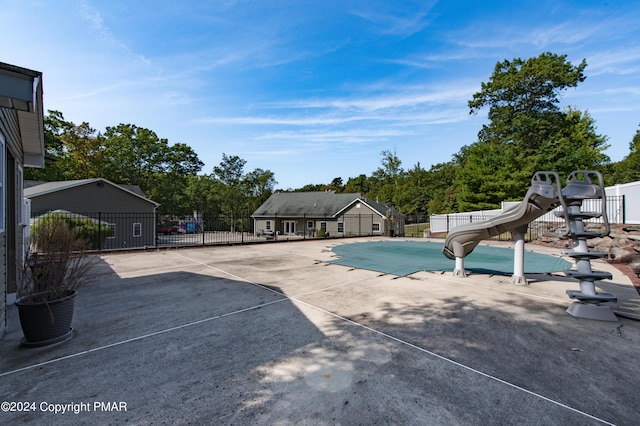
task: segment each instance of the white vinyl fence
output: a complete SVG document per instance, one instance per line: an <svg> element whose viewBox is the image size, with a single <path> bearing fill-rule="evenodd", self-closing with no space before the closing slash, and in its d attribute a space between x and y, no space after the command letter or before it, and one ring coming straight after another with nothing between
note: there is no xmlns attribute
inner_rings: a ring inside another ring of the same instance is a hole
<svg viewBox="0 0 640 426"><path fill-rule="evenodd" d="M457 226L469 223L479 222L490 219L497 216L521 203L522 202L502 202L501 209L487 210L458 213L430 215L430 233L437 233L448 232ZM640 221L630 221L625 211L625 200L628 199L625 195L617 195L613 196L607 196L606 204L607 216L610 223L640 223ZM564 222L563 217L557 217L554 212L563 209L560 206L535 220L533 223L557 223ZM601 211L602 207L602 200L587 199L583 201L582 211ZM592 222L601 222L603 219L591 219Z"/></svg>

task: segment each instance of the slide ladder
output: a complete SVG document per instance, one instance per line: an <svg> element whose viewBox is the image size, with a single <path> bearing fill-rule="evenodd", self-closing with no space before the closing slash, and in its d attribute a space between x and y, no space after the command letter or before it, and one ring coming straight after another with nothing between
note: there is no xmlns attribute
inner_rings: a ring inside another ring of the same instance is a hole
<svg viewBox="0 0 640 426"><path fill-rule="evenodd" d="M617 302L617 297L613 294L596 291L595 282L604 279L612 279L612 273L592 270L591 260L606 257L607 253L588 250L587 240L607 236L610 231L606 210L606 194L604 189L602 175L596 171L577 170L570 173L559 198L563 210L555 212L556 216L565 218L566 228L560 232L561 236L572 239L572 250L563 251L563 254L575 260L575 269L568 269L564 271L566 276L580 280L580 290L566 290L569 297L577 300L566 311L571 315L577 317L610 321L618 321L610 306L603 304L609 302ZM598 218L602 221L600 230L587 230L584 221ZM586 207L592 209L584 211L585 200L598 200L594 202L588 202Z"/></svg>

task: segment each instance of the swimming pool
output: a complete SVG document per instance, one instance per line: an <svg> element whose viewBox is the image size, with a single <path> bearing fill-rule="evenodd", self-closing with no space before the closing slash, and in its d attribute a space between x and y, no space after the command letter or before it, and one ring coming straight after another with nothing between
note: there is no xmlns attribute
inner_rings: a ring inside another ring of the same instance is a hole
<svg viewBox="0 0 640 426"><path fill-rule="evenodd" d="M434 242L406 241L375 241L340 245L333 248L333 252L340 257L329 262L330 263L370 270L402 276L409 275L419 271L453 271L456 262L446 258L442 253L443 244ZM507 248L478 245L471 254L465 258L465 270L476 273L512 275L513 271L513 261L514 253L513 249ZM559 272L571 267L571 263L559 257L526 251L524 262L525 273L546 273Z"/></svg>

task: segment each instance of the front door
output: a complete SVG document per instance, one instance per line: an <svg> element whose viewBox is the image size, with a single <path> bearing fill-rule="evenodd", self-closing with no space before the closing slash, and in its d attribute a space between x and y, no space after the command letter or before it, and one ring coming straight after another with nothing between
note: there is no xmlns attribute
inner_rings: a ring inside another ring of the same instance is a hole
<svg viewBox="0 0 640 426"><path fill-rule="evenodd" d="M285 221L284 224L284 234L295 234L296 230L296 222L294 221Z"/></svg>

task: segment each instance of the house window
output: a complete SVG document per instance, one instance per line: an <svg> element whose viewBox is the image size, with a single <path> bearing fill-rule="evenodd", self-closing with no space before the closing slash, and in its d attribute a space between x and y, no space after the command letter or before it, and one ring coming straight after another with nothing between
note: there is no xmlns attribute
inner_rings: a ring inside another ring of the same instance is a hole
<svg viewBox="0 0 640 426"><path fill-rule="evenodd" d="M141 237L142 233L142 224L140 223L133 223L133 237Z"/></svg>
<svg viewBox="0 0 640 426"><path fill-rule="evenodd" d="M307 228L309 229L313 229L313 221L308 221L307 224Z"/></svg>
<svg viewBox="0 0 640 426"><path fill-rule="evenodd" d="M267 220L265 225L265 229L268 231L270 231L272 228L272 224L271 220Z"/></svg>
<svg viewBox="0 0 640 426"><path fill-rule="evenodd" d="M337 225L337 232L340 233L344 233L344 222L338 222Z"/></svg>
<svg viewBox="0 0 640 426"><path fill-rule="evenodd" d="M325 222L320 222L320 228L324 230L325 232L327 228L327 223Z"/></svg>
<svg viewBox="0 0 640 426"><path fill-rule="evenodd" d="M28 223L28 219L24 218L23 216L25 213L23 208L24 202L23 176L23 170L22 166L18 164L16 172L16 180L17 192L16 207L17 211L16 214L19 225L22 225Z"/></svg>
<svg viewBox="0 0 640 426"><path fill-rule="evenodd" d="M2 135L0 135L0 232L4 232L5 228L5 164L5 141Z"/></svg>
<svg viewBox="0 0 640 426"><path fill-rule="evenodd" d="M380 224L379 222L375 222L373 223L372 224L372 231L375 232L380 232Z"/></svg>
<svg viewBox="0 0 640 426"><path fill-rule="evenodd" d="M357 203L356 203L355 207L357 208L361 208L361 203L359 202Z"/></svg>

